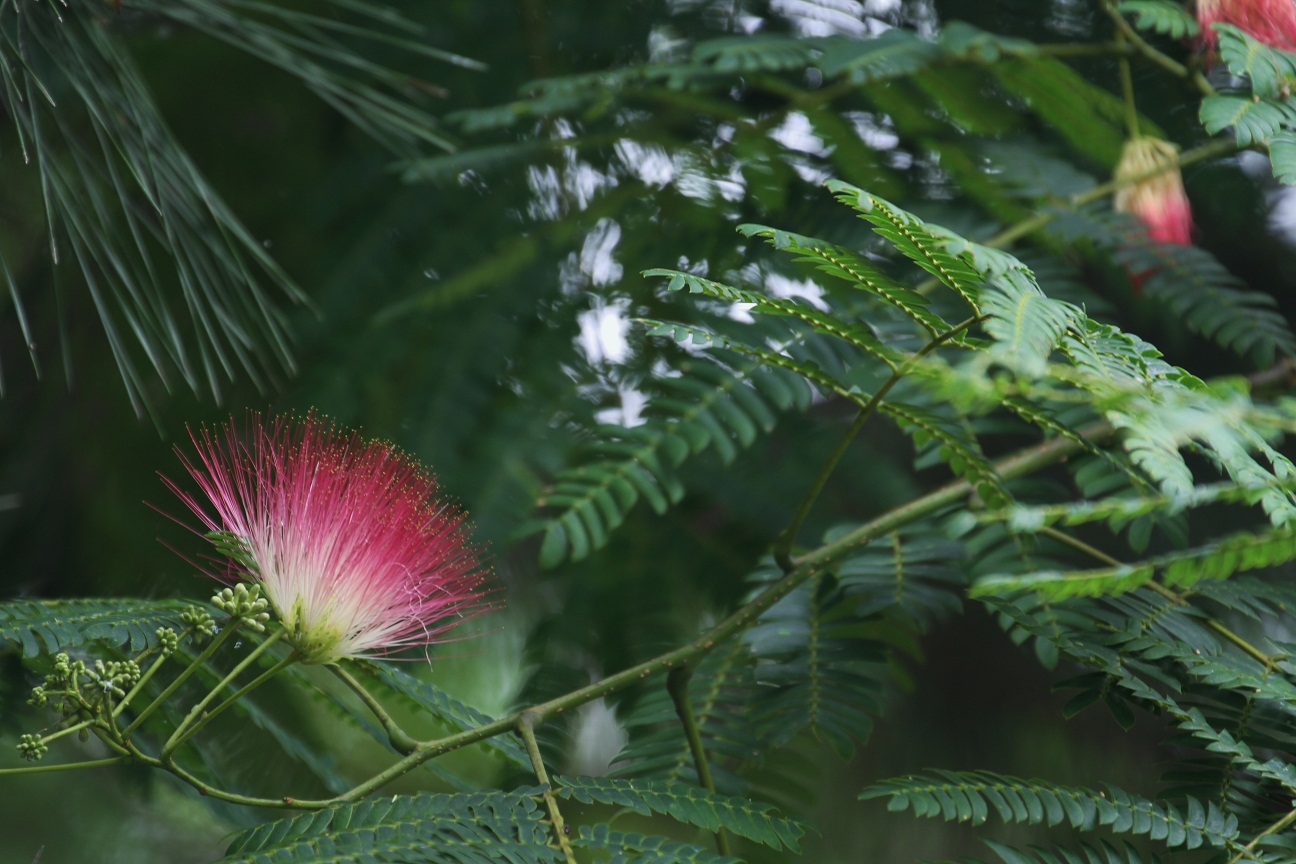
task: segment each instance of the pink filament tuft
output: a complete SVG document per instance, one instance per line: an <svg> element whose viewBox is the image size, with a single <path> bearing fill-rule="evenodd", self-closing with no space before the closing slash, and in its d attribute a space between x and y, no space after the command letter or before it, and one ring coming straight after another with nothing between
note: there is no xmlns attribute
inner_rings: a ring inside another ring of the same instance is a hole
<svg viewBox="0 0 1296 864"><path fill-rule="evenodd" d="M1218 41L1212 25L1216 23L1231 24L1246 32L1256 40L1272 47L1284 50L1296 50L1296 3L1291 0L1197 0L1196 11L1200 30L1198 40L1204 48L1213 48Z"/></svg>
<svg viewBox="0 0 1296 864"><path fill-rule="evenodd" d="M343 657L378 656L443 640L443 633L484 607L481 586L486 576L461 511L439 498L436 480L391 444L339 431L310 413L303 420L277 419L267 426L258 414L250 414L245 437L232 420L218 435L205 428L190 435L198 455L197 464L181 452L180 458L214 511L167 479L163 479L210 531L231 535L246 555L225 577L258 583L288 631L288 636L305 662L329 662Z"/></svg>

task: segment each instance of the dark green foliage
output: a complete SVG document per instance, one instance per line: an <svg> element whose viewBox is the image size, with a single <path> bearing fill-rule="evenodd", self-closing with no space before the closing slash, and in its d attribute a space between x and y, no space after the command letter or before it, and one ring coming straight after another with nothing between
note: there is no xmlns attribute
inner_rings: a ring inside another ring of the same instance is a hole
<svg viewBox="0 0 1296 864"><path fill-rule="evenodd" d="M987 840L986 844L994 851L1005 864L1146 864L1159 864L1160 858L1156 855L1140 852L1137 848L1126 842L1118 846L1105 841L1093 845L1081 843L1074 848L1058 848L1048 849L1033 847L1028 850L1020 850L999 842Z"/></svg>
<svg viewBox="0 0 1296 864"><path fill-rule="evenodd" d="M335 412L426 456L498 537L532 537L518 551L496 542L502 590L530 641L508 645L508 681L539 669L518 707L541 706L630 664L644 663L602 692L629 741L606 778L553 776L553 791L478 792L506 761L505 785L545 776L520 743L518 713L500 722L403 667L365 661L347 668L431 744L494 723L474 772L428 760L346 798L296 803L321 810L249 829L225 861L555 861L563 857L549 807L561 804L579 860L728 862L703 831L830 860L861 856L830 829L817 848L799 814L853 820L835 764L863 750L859 771L913 754L874 752L875 721L904 696L930 639L940 657L946 620L983 607L1054 676L1065 716L1094 722L1033 738L1017 700L1000 710L1019 761L1101 730L1133 729L1164 763L1164 775L1116 781L1116 762L1065 763L1094 777L1020 780L1036 770L984 761L997 771L926 771L870 788L863 796L955 823L1016 824L987 845L1005 864L1128 864L1173 859L1286 862L1296 787L1291 583L1296 507L1288 385L1296 341L1286 320L1287 251L1258 228L1262 187L1239 168L1234 145L1267 154L1279 180L1296 179L1292 57L1223 25L1218 60L1189 56L1198 25L1182 3L1161 0L1095 4L909 3L823 37L788 4L685 4L526 9L522 24L489 3L438 6L426 31L367 1L292 8L272 3L128 0L117 9L4 5L6 104L36 161L33 180L57 236L79 261L133 398L150 389L144 364L196 391L238 376L273 384L291 364L273 296L296 290L172 142L119 43L131 21L167 21L259 56L293 76L402 161L318 172L302 209L323 327L305 328L305 380L283 400ZM251 778L232 762L271 750L301 788L345 793L361 763L335 759L307 707L399 753L417 752L323 669L289 670L290 685L255 691L177 755L197 784L282 797L261 757ZM151 646L184 603L19 600L0 607L0 633L28 659L17 679L63 648L114 659ZM1113 213L1107 180L1134 131L1176 143L1205 248L1153 244L1133 216ZM970 681L919 680L964 696L946 732L994 685L1024 699L1021 669L988 667L981 645L956 645ZM402 65L412 57L454 72L475 65L432 44L492 52L492 88L456 73L443 126L418 96L441 86ZM205 666L136 735L144 754L207 686L234 692L221 659ZM545 716L536 736L549 772L583 759L577 711ZM577 316L611 310L630 331L622 356L583 350ZM31 67L77 110L70 121L25 94L37 79L13 59L22 27L45 54ZM705 772L663 677L685 675ZM593 14L589 44L570 40L576 12ZM458 42L473 17L489 21L489 40ZM423 783L462 795L390 795ZM611 410L625 394L644 399L642 413ZM10 330L31 342L31 323L17 315ZM394 193L379 176L420 184ZM1128 71L1135 102L1118 96Z"/></svg>
<svg viewBox="0 0 1296 864"><path fill-rule="evenodd" d="M556 795L585 802L616 805L644 815L654 812L665 814L679 821L712 831L723 828L737 835L776 849L785 848L793 852L799 851L799 839L806 830L799 820L773 815L771 805L733 797L717 795L695 787L677 783L663 783L658 781L559 776L554 778Z"/></svg>
<svg viewBox="0 0 1296 864"><path fill-rule="evenodd" d="M197 604L181 600L151 600L124 598L97 598L85 600L17 600L0 604L0 638L21 648L22 656L28 658L65 651L90 643L101 641L136 652L155 645L157 629L166 625L180 631L183 627L179 620L184 612Z"/></svg>
<svg viewBox="0 0 1296 864"><path fill-rule="evenodd" d="M734 864L741 860L730 856L722 856L694 844L670 840L664 837L614 831L605 824L600 824L593 827L582 826L573 841L574 847L608 851L613 853L608 860L617 864Z"/></svg>
<svg viewBox="0 0 1296 864"><path fill-rule="evenodd" d="M106 10L40 4L25 14L15 2L0 8L0 84L13 117L24 161L31 162L47 225L47 245L54 264L64 261L79 269L87 304L95 309L128 395L138 412L153 404L150 370L169 390L178 384L219 397L235 376L247 376L265 390L296 369L281 303L304 301L304 294L226 205L167 127L147 84L124 48L119 20L146 21L203 32L294 75L332 107L393 150L412 156L423 146L450 146L425 108L408 98L409 76L362 58L335 41L339 35L385 42L442 62L476 65L474 61L430 47L420 39L421 28L382 6L339 1L324 15L256 3L216 4L202 0L174 3L129 0ZM37 341L22 310L31 292L14 277L7 258L0 254L0 266L34 362ZM332 16L341 10L354 20ZM63 345L65 367L71 350Z"/></svg>
<svg viewBox="0 0 1296 864"><path fill-rule="evenodd" d="M1181 39L1197 35L1199 30L1196 19L1186 11L1183 6L1170 0L1124 0L1117 5L1117 10L1122 13L1135 16L1134 20L1135 26L1177 39Z"/></svg>
<svg viewBox="0 0 1296 864"><path fill-rule="evenodd" d="M609 533L623 523L628 511L643 499L659 514L681 499L685 489L679 470L688 458L711 449L727 464L775 423L776 412L806 407L810 394L803 383L781 370L745 360L728 367L691 366L687 376L657 380L658 395L648 422L636 427L603 427L595 431L599 438L581 448L582 464L561 473L538 504L555 512L546 521L528 530L543 531L540 555L541 566L554 566L569 558L578 561L607 544Z"/></svg>
<svg viewBox="0 0 1296 864"><path fill-rule="evenodd" d="M890 811L913 809L914 815L964 821L977 825L984 823L992 812L1005 822L1054 825L1066 824L1085 831L1101 825L1114 832L1143 835L1172 847L1198 848L1203 845L1226 847L1238 837L1237 819L1219 809L1214 802L1203 803L1189 797L1181 808L1157 803L1114 788L1101 791L1002 776L987 772L941 772L886 781L861 793L864 799L887 798Z"/></svg>
<svg viewBox="0 0 1296 864"><path fill-rule="evenodd" d="M362 862L488 862L507 861L511 864L561 861L558 850L547 845L548 834L534 791L464 795L387 796L264 824L235 838L220 864L256 864L260 862L316 862L342 860Z"/></svg>
<svg viewBox="0 0 1296 864"><path fill-rule="evenodd" d="M762 754L761 728L750 708L758 692L751 653L744 643L736 640L708 654L694 671L689 681L688 690L700 734L711 759L711 768L717 790L730 794L742 794L747 786L740 770ZM615 776L646 778L669 783L696 782L696 775L687 742L681 735L681 724L666 688L658 685L644 694L623 721L630 740L616 759Z"/></svg>

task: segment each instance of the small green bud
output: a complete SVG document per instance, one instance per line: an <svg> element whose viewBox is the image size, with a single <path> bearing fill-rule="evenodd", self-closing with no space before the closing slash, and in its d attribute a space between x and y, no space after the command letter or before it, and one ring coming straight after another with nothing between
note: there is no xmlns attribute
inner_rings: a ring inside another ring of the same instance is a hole
<svg viewBox="0 0 1296 864"><path fill-rule="evenodd" d="M179 636L173 628L167 627L160 627L154 632L158 639L162 655L170 657L178 648L179 644Z"/></svg>
<svg viewBox="0 0 1296 864"><path fill-rule="evenodd" d="M192 627L197 635L211 637L217 632L216 623L209 613L197 607L190 606L182 615L181 620L187 626Z"/></svg>
<svg viewBox="0 0 1296 864"><path fill-rule="evenodd" d="M48 752L48 747L40 736L32 734L23 734L18 745L18 749L23 758L29 761L36 761L42 758L45 753Z"/></svg>
<svg viewBox="0 0 1296 864"><path fill-rule="evenodd" d="M257 632L264 632L265 628L264 623L270 619L268 600L260 596L260 586L254 584L240 583L231 588L226 588L214 595L211 602L233 619L241 621Z"/></svg>
<svg viewBox="0 0 1296 864"><path fill-rule="evenodd" d="M131 687L140 680L141 674L138 664L132 660L106 662L97 659L94 670L87 673L91 681L99 685L104 692L120 696L124 695L127 688Z"/></svg>
<svg viewBox="0 0 1296 864"><path fill-rule="evenodd" d="M35 707L44 707L48 701L48 696L44 686L38 686L32 689L32 693L27 703Z"/></svg>

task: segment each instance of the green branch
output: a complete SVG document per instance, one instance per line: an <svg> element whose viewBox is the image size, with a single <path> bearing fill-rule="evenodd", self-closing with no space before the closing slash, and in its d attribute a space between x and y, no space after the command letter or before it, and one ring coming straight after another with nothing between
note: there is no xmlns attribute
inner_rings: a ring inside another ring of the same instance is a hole
<svg viewBox="0 0 1296 864"><path fill-rule="evenodd" d="M202 713L208 704L219 695L262 654L287 634L281 627L268 637L241 661L201 700L193 706L162 747L161 754L164 761L181 745L239 698L296 660L295 654L291 654L236 692L207 714Z"/></svg>
<svg viewBox="0 0 1296 864"><path fill-rule="evenodd" d="M50 765L37 765L12 768L0 768L0 776L8 776L26 774L48 773L68 770L106 766L131 761L133 757L128 754L81 762Z"/></svg>
<svg viewBox="0 0 1296 864"><path fill-rule="evenodd" d="M1118 61L1118 67L1127 133L1131 139L1139 137L1139 120L1129 60L1128 56L1121 56ZM1117 42L1124 44L1127 37L1124 29L1118 29L1117 36ZM1111 3L1104 3L1105 8L1111 11Z"/></svg>
<svg viewBox="0 0 1296 864"><path fill-rule="evenodd" d="M404 731L372 694L353 676L341 666L331 664L328 669L352 690L370 710L386 732L390 744L395 750L403 755L409 755L417 747L417 740Z"/></svg>
<svg viewBox="0 0 1296 864"><path fill-rule="evenodd" d="M1260 832L1235 855L1228 860L1227 864L1237 864L1241 859L1254 857L1252 854L1263 837L1277 833L1286 829L1296 822L1296 809L1293 809L1280 819Z"/></svg>
<svg viewBox="0 0 1296 864"><path fill-rule="evenodd" d="M938 511L975 492L967 480L958 480L894 509L795 560L796 569L762 591L759 595L691 642L587 686L481 726L437 739L420 742L412 753L336 798L319 801L297 801L294 805L306 809L318 809L342 802L358 800L433 758L516 729L523 714L532 714L539 722L704 656L718 645L752 624L760 615L809 578L852 549ZM1078 439L1052 438L992 464L997 475L1007 480L1027 474L1080 452L1085 447ZM1100 423L1079 430L1079 437L1090 442L1105 440L1115 433L1110 424Z"/></svg>
<svg viewBox="0 0 1296 864"><path fill-rule="evenodd" d="M716 792L700 730L693 711L688 691L688 684L692 677L692 668L687 665L681 665L670 670L667 677L667 688L684 731L699 781L703 788L714 794ZM718 853L723 856L731 855L731 851L727 831L721 826L715 830L715 839Z"/></svg>
<svg viewBox="0 0 1296 864"><path fill-rule="evenodd" d="M233 619L228 626L217 635L171 683L167 685L157 697L137 715L133 721L120 733L124 740L149 716L156 710L192 675L238 630L239 621Z"/></svg>
<svg viewBox="0 0 1296 864"><path fill-rule="evenodd" d="M1201 161L1231 154L1241 149L1233 138L1213 140L1191 150L1183 152L1174 160L1168 161L1152 169L1097 184L1084 192L1073 195L1065 202L1072 208L1078 208L1110 195L1121 188L1141 182L1171 170L1178 170ZM994 248L1003 247L1046 226L1056 218L1054 212L1042 211L1013 225L984 241L981 245ZM936 278L932 277L920 283L914 290L921 294L927 294L941 284Z"/></svg>
<svg viewBox="0 0 1296 864"><path fill-rule="evenodd" d="M567 864L576 864L575 857L567 837L567 829L551 787L550 782L533 730L541 719L531 711L523 711L517 721L517 732L523 739L524 745L537 778L544 788L542 797L549 813L554 836Z"/></svg>
<svg viewBox="0 0 1296 864"><path fill-rule="evenodd" d="M1182 64L1150 45L1129 23L1110 1L1102 4L1105 13L1111 18L1117 29L1118 39L1126 41L1137 54L1173 75L1190 83L1204 96L1212 95L1216 92L1199 70Z"/></svg>

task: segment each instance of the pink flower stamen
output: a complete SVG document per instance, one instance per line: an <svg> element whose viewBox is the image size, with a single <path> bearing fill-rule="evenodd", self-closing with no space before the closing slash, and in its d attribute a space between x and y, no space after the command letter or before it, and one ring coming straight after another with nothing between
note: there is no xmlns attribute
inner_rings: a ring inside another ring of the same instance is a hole
<svg viewBox="0 0 1296 864"><path fill-rule="evenodd" d="M304 420L277 419L267 427L256 414L250 414L245 438L232 420L217 436L207 429L191 433L198 461L176 450L214 512L170 480L163 479L211 533L235 542L240 553L220 578L258 583L304 663L324 663L347 657L381 656L410 647L436 643L449 629L483 608L482 584L486 576L461 511L439 498L436 480L393 445L342 432L309 413Z"/></svg>
<svg viewBox="0 0 1296 864"><path fill-rule="evenodd" d="M1177 165L1177 147L1163 140L1141 136L1126 141L1116 173L1116 180L1131 180L1114 194L1114 210L1137 216L1145 224L1149 238L1158 243L1188 245L1192 243L1193 226L1190 206Z"/></svg>
<svg viewBox="0 0 1296 864"><path fill-rule="evenodd" d="M1291 0L1197 0L1196 13L1199 26L1198 42L1201 47L1212 51L1219 40L1211 25L1218 23L1230 24L1239 28L1258 41L1275 48L1296 52L1296 3Z"/></svg>

